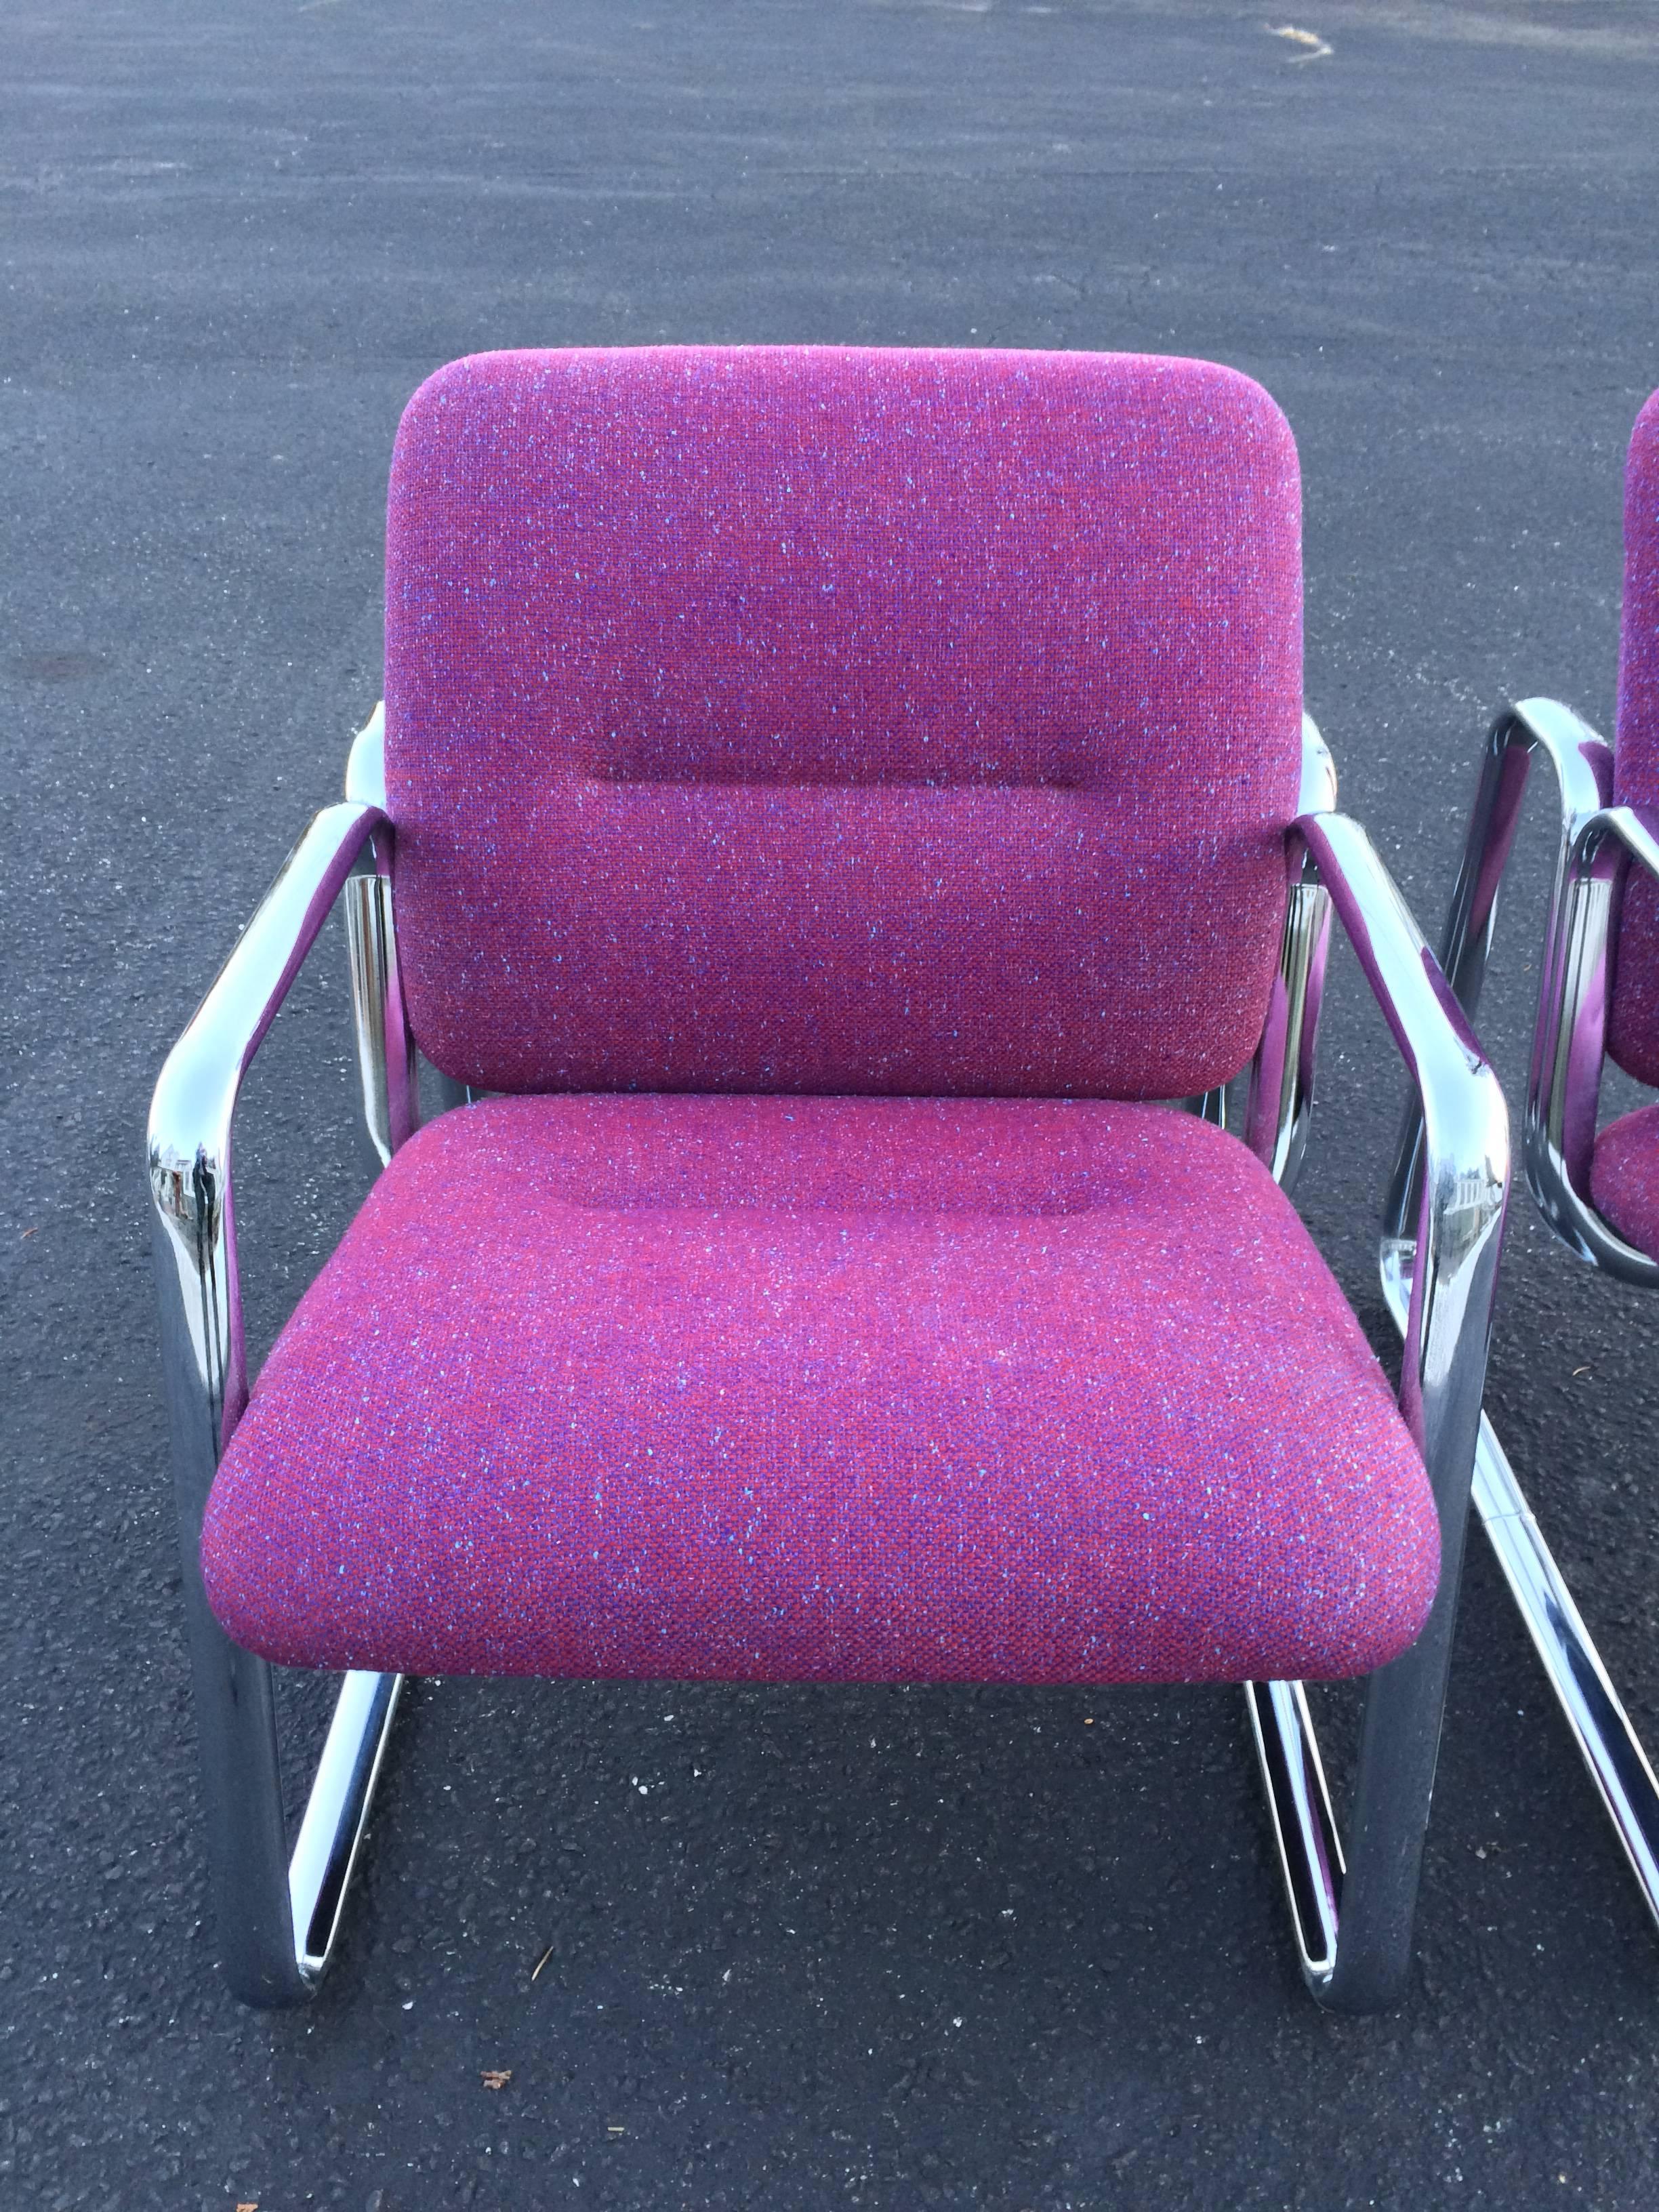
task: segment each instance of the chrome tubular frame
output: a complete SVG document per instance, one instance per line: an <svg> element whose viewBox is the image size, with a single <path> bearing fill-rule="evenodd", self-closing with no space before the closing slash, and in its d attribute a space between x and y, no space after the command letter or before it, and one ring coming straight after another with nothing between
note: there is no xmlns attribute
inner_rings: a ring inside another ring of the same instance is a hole
<svg viewBox="0 0 1659 2212"><path fill-rule="evenodd" d="M1327 808L1304 811L1296 828L1305 851L1301 888L1319 888L1340 917L1413 1079L1425 1129L1415 1243L1424 1259L1411 1285L1401 1407L1428 1470L1440 1525L1441 1578L1431 1616L1413 1647L1369 1680L1351 1816L1351 1846L1346 1863L1305 1695L1300 1683L1247 1685L1247 1704L1279 1845L1304 1978L1316 1997L1331 2008L1361 2012L1392 2002L1408 1973L1412 1926L1445 1693L1509 1175L1508 1121L1501 1091L1397 889L1359 826ZM1301 1148L1276 1146L1273 1162L1293 1172ZM1286 968L1304 957L1287 930ZM1293 976L1286 974L1285 1006L1294 1004Z"/></svg>
<svg viewBox="0 0 1659 2212"><path fill-rule="evenodd" d="M343 890L365 1126L382 1163L416 1126L416 1056L404 1012L392 902L380 709L352 747L345 803L320 812L289 860L163 1069L151 1112L149 1165L186 1604L209 1823L210 1871L228 1984L246 2002L291 2003L312 1995L328 1966L402 1683L398 1675L348 1674L290 1859L287 1858L270 1667L231 1644L210 1613L198 1552L206 1493L247 1396L230 1172L232 1120L242 1078L335 898ZM1293 1180L1306 1146L1316 1033L1333 907L1341 919L1419 1087L1425 1121L1417 1239L1426 1264L1411 1271L1402 1409L1427 1463L1441 1522L1442 1580L1430 1621L1412 1650L1370 1678L1354 1796L1352 1863L1346 1863L1304 1690L1297 1682L1245 1688L1308 1985L1327 2006L1359 2011L1389 2002L1403 1983L1438 1737L1507 1177L1509 1137L1501 1095L1388 874L1360 829L1337 814L1331 757L1310 720L1279 975L1247 1091L1246 1137L1283 1184ZM1224 1126L1227 1095L1220 1089L1188 1103Z"/></svg>
<svg viewBox="0 0 1659 2212"><path fill-rule="evenodd" d="M1475 1016L1493 933L1497 896L1517 823L1532 752L1542 751L1556 772L1562 830L1548 917L1526 1110L1528 1181L1545 1218L1572 1250L1623 1281L1659 1282L1659 1267L1619 1237L1589 1200L1589 1164L1595 1135L1607 1012L1609 944L1625 871L1632 859L1659 874L1659 848L1629 810L1610 808L1612 750L1568 708L1534 698L1507 709L1492 725L1443 942L1443 963L1467 1015ZM1473 1498L1505 1581L1651 1915L1659 1920L1659 1783L1489 1419L1482 1415ZM1419 1170L1419 1127L1408 1115L1384 1227L1380 1263L1385 1295L1398 1322L1405 1314L1415 1253L1408 1226Z"/></svg>
<svg viewBox="0 0 1659 2212"><path fill-rule="evenodd" d="M233 1118L243 1077L337 895L347 886L359 1053L370 1133L385 1155L412 1126L412 1088L390 909L385 814L379 800L354 797L319 812L289 859L162 1069L151 1107L148 1151L163 1353L215 1911L227 1981L238 1997L259 2006L295 2002L312 1994L328 1964L402 1683L397 1675L347 1674L290 1862L285 1833L271 1668L226 1638L208 1608L200 1568L201 1524L214 1472L246 1403L248 1389L231 1178Z"/></svg>

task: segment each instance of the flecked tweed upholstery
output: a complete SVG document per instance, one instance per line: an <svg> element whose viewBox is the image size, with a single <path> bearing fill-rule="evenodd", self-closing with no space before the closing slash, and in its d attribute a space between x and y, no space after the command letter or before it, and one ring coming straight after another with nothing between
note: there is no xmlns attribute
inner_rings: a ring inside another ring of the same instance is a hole
<svg viewBox="0 0 1659 2212"><path fill-rule="evenodd" d="M1597 1134L1591 1169L1591 1197L1595 1206L1623 1238L1650 1256L1659 1260L1659 1107L1648 1107L1620 1117Z"/></svg>
<svg viewBox="0 0 1659 2212"><path fill-rule="evenodd" d="M1273 975L1284 896L1282 836L1298 786L1301 654L1298 473L1290 431L1271 399L1245 377L1206 363L1119 356L811 348L657 349L483 355L441 370L410 403L393 459L388 543L386 758L405 986L420 1044L447 1073L487 1088L1168 1097L1231 1076L1255 1048Z"/></svg>
<svg viewBox="0 0 1659 2212"><path fill-rule="evenodd" d="M441 1116L399 1152L272 1352L212 1488L202 1553L211 1604L234 1638L275 1660L315 1666L610 1677L1079 1681L1334 1676L1370 1670L1418 1632L1437 1583L1437 1524L1424 1470L1358 1327L1289 1203L1238 1140L1173 1110L1101 1103L610 1095L503 1099Z"/></svg>
<svg viewBox="0 0 1659 2212"><path fill-rule="evenodd" d="M1650 828L1659 828L1659 393L1652 395L1638 415L1630 448L1626 477L1624 599L1614 763L1614 799L1638 810ZM1609 1051L1626 1070L1648 1084L1659 1085L1659 885L1641 869L1632 868L1628 878L1619 934L1608 1040Z"/></svg>

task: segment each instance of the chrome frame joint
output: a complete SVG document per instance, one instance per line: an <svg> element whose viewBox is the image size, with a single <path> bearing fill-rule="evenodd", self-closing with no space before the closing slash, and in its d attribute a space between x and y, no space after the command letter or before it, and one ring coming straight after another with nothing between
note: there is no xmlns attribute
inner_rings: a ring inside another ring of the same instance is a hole
<svg viewBox="0 0 1659 2212"><path fill-rule="evenodd" d="M353 1027L366 1129L379 1164L384 1165L419 1123L417 1058L404 1011L392 917L390 838L384 828L369 838L344 886L343 908L348 942ZM384 706L380 703L352 744L344 781L347 801L386 812L384 768Z"/></svg>
<svg viewBox="0 0 1659 2212"><path fill-rule="evenodd" d="M1290 872L1279 968L1274 980L1261 1040L1249 1070L1243 1135L1285 1190L1293 1189L1306 1152L1314 1099L1316 1038L1330 940L1331 902L1299 840L1291 839L1286 861ZM1297 816L1330 813L1336 805L1337 778L1333 757L1311 716L1303 714L1303 759Z"/></svg>

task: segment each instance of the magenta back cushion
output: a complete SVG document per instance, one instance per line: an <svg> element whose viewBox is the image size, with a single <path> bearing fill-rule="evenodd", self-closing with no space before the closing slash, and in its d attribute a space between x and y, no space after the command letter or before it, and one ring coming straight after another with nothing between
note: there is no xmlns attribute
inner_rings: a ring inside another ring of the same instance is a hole
<svg viewBox="0 0 1659 2212"><path fill-rule="evenodd" d="M1202 362L1127 356L847 349L675 348L487 354L443 368L416 393L398 435L389 507L386 761L405 988L420 1045L450 1076L507 1091L611 1089L1175 1097L1229 1078L1255 1047L1276 961L1301 742L1299 477L1290 430L1269 397L1239 374Z"/></svg>
<svg viewBox="0 0 1659 2212"><path fill-rule="evenodd" d="M1659 392L1650 396L1638 418L1629 453L1626 483L1625 536L1626 566L1614 771L1615 799L1640 811L1650 828L1659 830ZM1659 884L1637 866L1628 877L1618 943L1609 1046L1626 1072L1651 1085L1659 1085Z"/></svg>

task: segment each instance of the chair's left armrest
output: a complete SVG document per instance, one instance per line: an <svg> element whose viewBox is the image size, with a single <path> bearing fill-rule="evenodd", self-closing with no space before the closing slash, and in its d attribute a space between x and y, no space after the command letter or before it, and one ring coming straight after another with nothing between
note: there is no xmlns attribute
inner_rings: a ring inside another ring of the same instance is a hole
<svg viewBox="0 0 1659 2212"><path fill-rule="evenodd" d="M231 1174L231 1125L243 1076L349 874L385 816L372 805L343 803L319 811L289 858L163 1066L153 1098L149 1124L148 1164L155 1225L167 1369L175 1439L182 1456L204 1460L208 1476L246 1401L247 1377L238 1282Z"/></svg>
<svg viewBox="0 0 1659 2212"><path fill-rule="evenodd" d="M1363 829L1342 814L1322 812L1304 816L1297 825L1413 1079L1424 1121L1424 1170L1415 1237L1400 1251L1401 1292L1410 1274L1401 1407L1427 1465L1440 1512L1445 1571L1455 1576L1478 1430L1510 1170L1509 1119L1500 1085L1407 906Z"/></svg>

